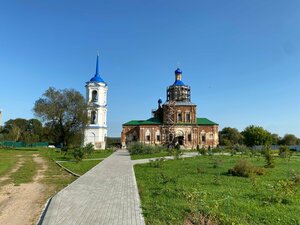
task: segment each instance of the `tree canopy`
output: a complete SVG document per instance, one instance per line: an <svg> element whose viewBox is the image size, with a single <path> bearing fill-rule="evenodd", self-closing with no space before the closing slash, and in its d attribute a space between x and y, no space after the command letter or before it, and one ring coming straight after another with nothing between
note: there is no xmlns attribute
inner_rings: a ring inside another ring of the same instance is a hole
<svg viewBox="0 0 300 225"><path fill-rule="evenodd" d="M222 129L223 130L219 132L219 135L220 145L231 146L235 145L236 144L242 144L243 142L243 137L240 133L236 128L226 127Z"/></svg>
<svg viewBox="0 0 300 225"><path fill-rule="evenodd" d="M248 146L263 145L267 145L272 143L272 137L270 133L266 130L263 128L259 126L250 125L243 130L242 134L244 137L244 143Z"/></svg>
<svg viewBox="0 0 300 225"><path fill-rule="evenodd" d="M35 119L31 119L27 120L22 118L18 118L16 119L11 119L5 122L5 124L2 131L4 140L13 141L23 141L27 143L31 143L36 142L43 141L43 128L42 124L39 120Z"/></svg>
<svg viewBox="0 0 300 225"><path fill-rule="evenodd" d="M86 105L84 97L77 91L73 89L68 89L58 90L52 87L46 90L42 97L35 102L34 109L35 115L39 118L44 122L46 127L46 131L52 140L56 144L63 144L64 147L69 147L79 145L81 144L83 136L84 128L87 122L86 109Z"/></svg>

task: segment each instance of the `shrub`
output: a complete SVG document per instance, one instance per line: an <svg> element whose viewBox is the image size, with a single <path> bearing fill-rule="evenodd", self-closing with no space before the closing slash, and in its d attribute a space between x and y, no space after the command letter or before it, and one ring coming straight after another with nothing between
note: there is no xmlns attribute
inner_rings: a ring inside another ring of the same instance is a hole
<svg viewBox="0 0 300 225"><path fill-rule="evenodd" d="M197 148L198 154L205 155L207 155L208 151L207 149L203 147L201 148L199 148L199 145Z"/></svg>
<svg viewBox="0 0 300 225"><path fill-rule="evenodd" d="M234 167L234 168L228 170L228 174L235 176L248 177L252 176L253 175L261 175L265 174L265 170L264 168L254 167L248 160L244 159L240 159Z"/></svg>
<svg viewBox="0 0 300 225"><path fill-rule="evenodd" d="M91 154L94 150L94 145L91 143L89 143L85 146L84 146L82 150L83 150L84 154L88 155L92 155Z"/></svg>
<svg viewBox="0 0 300 225"><path fill-rule="evenodd" d="M274 168L275 166L275 162L274 157L271 151L270 147L266 146L265 146L262 152L264 155L266 163L265 167L268 168Z"/></svg>
<svg viewBox="0 0 300 225"><path fill-rule="evenodd" d="M217 225L218 223L214 217L212 216L206 216L206 215L199 212L195 213L193 213L189 215L188 216L185 220L184 223L184 225L196 225L194 224L201 225Z"/></svg>
<svg viewBox="0 0 300 225"><path fill-rule="evenodd" d="M159 168L161 168L163 165L164 160L165 162L165 158L158 158L160 159L150 160L149 163L150 167Z"/></svg>
<svg viewBox="0 0 300 225"><path fill-rule="evenodd" d="M166 150L165 148L161 146L157 146L147 145L142 143L136 142L129 144L128 149L131 155L140 154L149 154L158 153Z"/></svg>
<svg viewBox="0 0 300 225"><path fill-rule="evenodd" d="M180 148L180 146L178 145L174 148L173 148L168 149L168 151L173 157L174 155L174 159L178 159L182 156L183 152Z"/></svg>
<svg viewBox="0 0 300 225"><path fill-rule="evenodd" d="M282 158L286 158L290 159L290 158L292 154L292 150L291 152L287 146L281 146L279 149L279 156Z"/></svg>
<svg viewBox="0 0 300 225"><path fill-rule="evenodd" d="M74 148L71 153L72 153L72 155L76 161L77 162L82 161L83 157L84 157L84 153L81 147L76 147L78 148Z"/></svg>

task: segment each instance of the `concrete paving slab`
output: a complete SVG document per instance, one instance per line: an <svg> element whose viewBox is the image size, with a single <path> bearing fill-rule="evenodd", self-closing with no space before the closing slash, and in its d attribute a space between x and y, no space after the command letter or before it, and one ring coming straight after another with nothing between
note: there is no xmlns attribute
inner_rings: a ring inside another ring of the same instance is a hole
<svg viewBox="0 0 300 225"><path fill-rule="evenodd" d="M128 150L118 150L99 164L54 196L51 201L45 214L42 224L45 225L91 225L97 224L102 225L145 225L140 206L140 200L134 173Z"/></svg>

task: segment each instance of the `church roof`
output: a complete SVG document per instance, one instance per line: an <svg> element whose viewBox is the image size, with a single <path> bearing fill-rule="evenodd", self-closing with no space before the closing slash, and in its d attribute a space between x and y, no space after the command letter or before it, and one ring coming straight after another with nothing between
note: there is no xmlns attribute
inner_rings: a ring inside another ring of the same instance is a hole
<svg viewBox="0 0 300 225"><path fill-rule="evenodd" d="M146 125L162 125L163 123L157 118L151 118L147 120L134 120L128 121L128 122L123 124L123 126L129 126ZM218 125L218 124L206 118L197 118L197 125ZM192 125L189 123L179 123L176 125Z"/></svg>
<svg viewBox="0 0 300 225"><path fill-rule="evenodd" d="M128 126L135 125L159 125L163 123L157 118L151 118L147 120L132 120L122 125Z"/></svg>
<svg viewBox="0 0 300 225"><path fill-rule="evenodd" d="M90 80L90 82L101 83L105 83L105 81L100 77L99 70L99 61L98 63L99 59L99 55L97 55L96 68L96 72L94 76L94 78L93 76Z"/></svg>
<svg viewBox="0 0 300 225"><path fill-rule="evenodd" d="M173 85L174 86L187 86L180 80L176 80Z"/></svg>

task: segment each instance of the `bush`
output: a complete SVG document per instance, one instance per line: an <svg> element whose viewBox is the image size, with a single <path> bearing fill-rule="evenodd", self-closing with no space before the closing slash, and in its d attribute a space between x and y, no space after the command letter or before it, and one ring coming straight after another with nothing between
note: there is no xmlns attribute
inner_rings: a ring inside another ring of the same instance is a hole
<svg viewBox="0 0 300 225"><path fill-rule="evenodd" d="M266 163L265 167L268 168L274 168L275 166L275 162L274 157L272 153L270 148L267 146L265 146L262 152L263 152L266 162Z"/></svg>
<svg viewBox="0 0 300 225"><path fill-rule="evenodd" d="M129 144L128 149L131 155L140 154L149 154L158 153L166 150L165 148L161 146L157 146L147 145L142 143L136 142Z"/></svg>
<svg viewBox="0 0 300 225"><path fill-rule="evenodd" d="M94 145L92 143L88 143L87 145L82 148L84 149L82 149L85 155L91 155L94 150Z"/></svg>
<svg viewBox="0 0 300 225"><path fill-rule="evenodd" d="M84 157L84 153L81 147L76 147L78 148L74 148L71 153L72 153L72 155L76 161L77 162L82 161L83 157Z"/></svg>
<svg viewBox="0 0 300 225"><path fill-rule="evenodd" d="M158 158L160 159L150 160L149 163L150 167L159 168L161 168L162 167L165 160L165 158Z"/></svg>
<svg viewBox="0 0 300 225"><path fill-rule="evenodd" d="M252 176L253 175L261 175L265 174L265 172L264 168L254 167L248 160L244 159L240 159L234 167L234 168L228 170L228 174L235 176L248 177Z"/></svg>
<svg viewBox="0 0 300 225"><path fill-rule="evenodd" d="M198 145L197 148L198 154L205 155L209 154L208 153L208 150L205 148L204 147L200 148L199 147Z"/></svg>
<svg viewBox="0 0 300 225"><path fill-rule="evenodd" d="M176 146L174 147L176 148L172 148L168 149L168 151L173 157L174 155L174 159L178 159L182 156L183 152L180 148L180 145L178 145Z"/></svg>
<svg viewBox="0 0 300 225"><path fill-rule="evenodd" d="M286 158L290 159L290 158L292 154L292 150L291 152L287 146L281 146L279 149L279 156L282 158Z"/></svg>

